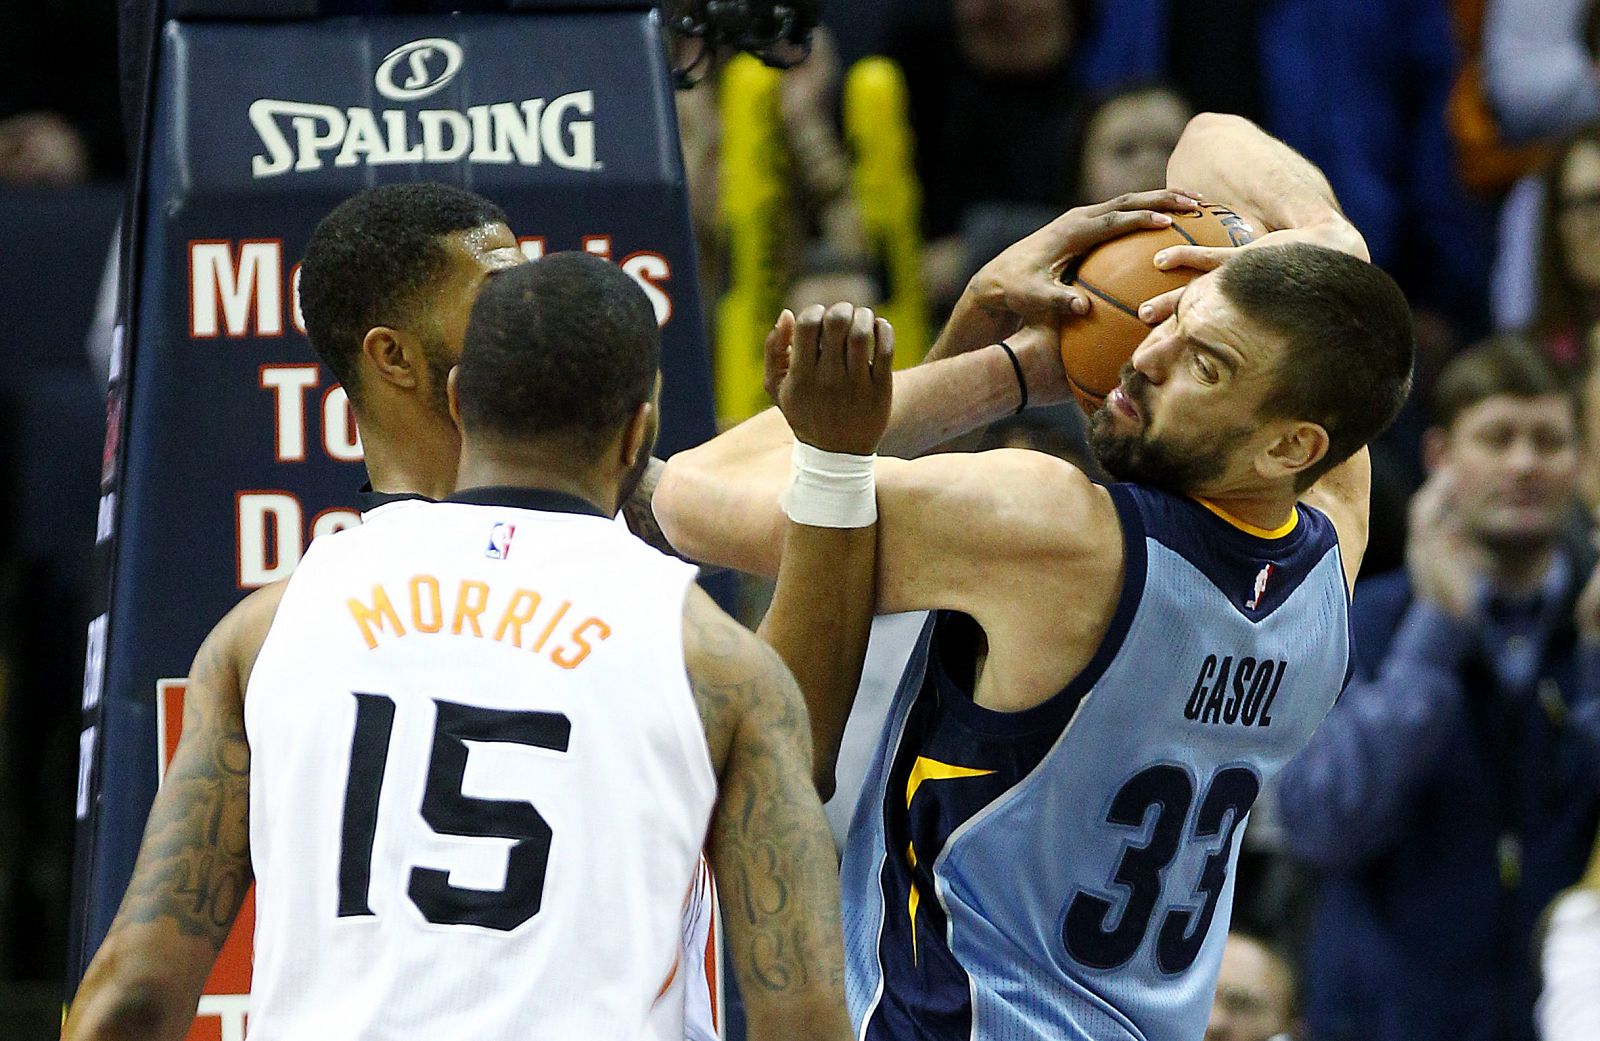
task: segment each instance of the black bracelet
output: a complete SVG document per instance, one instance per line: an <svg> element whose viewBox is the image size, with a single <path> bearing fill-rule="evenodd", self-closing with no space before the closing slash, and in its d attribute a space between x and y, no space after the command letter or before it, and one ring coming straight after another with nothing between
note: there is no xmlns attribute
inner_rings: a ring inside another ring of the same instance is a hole
<svg viewBox="0 0 1600 1041"><path fill-rule="evenodd" d="M1007 355L1014 370L1020 391L1020 402L1014 414L1020 414L1026 409L1028 402L1028 391L1020 363L1013 350L1006 341L997 341L995 345L1000 347Z"/></svg>

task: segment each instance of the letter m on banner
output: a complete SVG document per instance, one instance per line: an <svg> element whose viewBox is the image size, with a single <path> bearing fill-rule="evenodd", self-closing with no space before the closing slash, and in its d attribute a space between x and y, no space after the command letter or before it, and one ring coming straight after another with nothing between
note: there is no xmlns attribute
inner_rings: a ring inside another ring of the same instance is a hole
<svg viewBox="0 0 1600 1041"><path fill-rule="evenodd" d="M252 944L255 918L255 895L253 885L240 909L232 930L220 951L200 998L197 1014L185 1041L244 1041L253 966ZM156 709L160 779L164 784L166 771L174 756L182 733L184 704L187 690L187 679L163 679L157 681Z"/></svg>
<svg viewBox="0 0 1600 1041"><path fill-rule="evenodd" d="M189 242L190 308L190 336L195 338L228 337L275 337L283 334L283 247L280 239L242 241L236 251L227 240L202 240Z"/></svg>

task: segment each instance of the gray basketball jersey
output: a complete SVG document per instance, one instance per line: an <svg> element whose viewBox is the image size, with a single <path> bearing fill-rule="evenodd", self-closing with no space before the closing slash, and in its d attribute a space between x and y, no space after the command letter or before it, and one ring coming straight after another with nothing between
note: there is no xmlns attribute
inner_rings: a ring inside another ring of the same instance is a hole
<svg viewBox="0 0 1600 1041"><path fill-rule="evenodd" d="M1348 595L1333 526L1323 514L1303 506L1276 532L1248 528L1201 503L1129 484L1110 487L1127 553L1124 583L1108 633L1083 673L1050 700L1020 713L982 709L971 700L976 625L964 615L934 615L907 669L854 817L843 868L849 1000L862 1039L1079 1039L1099 1041L1195 1041L1204 1031L1230 915L1234 867L1247 815L1263 784L1304 745L1344 687L1349 665Z"/></svg>

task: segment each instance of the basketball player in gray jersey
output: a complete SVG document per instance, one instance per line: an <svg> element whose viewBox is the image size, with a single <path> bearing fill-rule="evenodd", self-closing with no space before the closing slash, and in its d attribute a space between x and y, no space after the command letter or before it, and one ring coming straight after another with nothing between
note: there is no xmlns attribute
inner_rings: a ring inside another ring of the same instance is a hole
<svg viewBox="0 0 1600 1041"><path fill-rule="evenodd" d="M1296 752L1331 706L1349 669L1348 594L1365 548L1369 473L1365 445L1391 421L1408 392L1413 350L1408 306L1391 278L1372 266L1320 174L1304 159L1241 119L1199 116L1169 164L1169 179L1235 208L1270 233L1233 255L1184 248L1176 261L1206 268L1146 338L1092 424L1092 448L1120 483L1103 487L1051 456L1009 451L878 462L878 611L935 610L892 707L853 822L843 865L848 997L860 1038L1188 1041L1203 1032L1229 923L1233 868L1246 816L1262 785ZM654 501L664 531L681 550L728 566L770 571L772 533L783 516L768 505L787 468L788 432L770 412L670 462ZM844 305L781 318L769 341L769 364L779 368L789 351L883 335ZM1010 338L1024 383L1010 403L1067 397L1053 330L1031 327ZM956 326L996 328L992 271L977 278ZM828 737L814 719L822 761ZM1148 303L1158 318L1172 297Z"/></svg>

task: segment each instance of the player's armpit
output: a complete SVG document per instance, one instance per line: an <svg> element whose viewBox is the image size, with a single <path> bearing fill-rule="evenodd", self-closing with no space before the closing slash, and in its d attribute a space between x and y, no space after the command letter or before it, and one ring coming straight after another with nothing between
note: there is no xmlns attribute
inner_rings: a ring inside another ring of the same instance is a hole
<svg viewBox="0 0 1600 1041"><path fill-rule="evenodd" d="M181 1039L188 1031L204 982L252 881L248 833L250 752L244 729L243 690L282 593L282 584L253 593L218 624L197 653L188 681L182 738L151 809L134 872L110 931L84 975L63 1031L64 1041Z"/></svg>
<svg viewBox="0 0 1600 1041"><path fill-rule="evenodd" d="M1348 587L1353 590L1368 541L1372 470L1369 450L1364 447L1351 457L1325 474L1299 498L1302 502L1319 510L1327 515L1335 528Z"/></svg>
<svg viewBox="0 0 1600 1041"><path fill-rule="evenodd" d="M691 590L685 609L685 654L691 681L721 784L708 839L713 868L722 894L730 954L742 991L751 1041L802 1038L846 1040L851 1034L843 993L843 956L836 849L810 778L809 731L805 707L793 678L773 650L725 615L698 589Z"/></svg>

